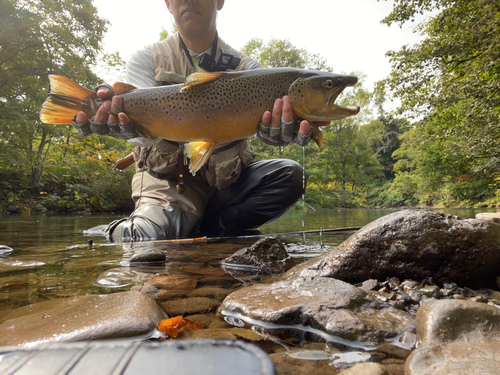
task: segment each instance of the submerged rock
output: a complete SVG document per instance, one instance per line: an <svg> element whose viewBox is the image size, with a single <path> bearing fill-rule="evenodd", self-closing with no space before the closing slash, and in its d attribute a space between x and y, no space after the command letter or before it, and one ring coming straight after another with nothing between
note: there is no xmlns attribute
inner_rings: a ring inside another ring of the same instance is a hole
<svg viewBox="0 0 500 375"><path fill-rule="evenodd" d="M285 328L291 331L298 330L302 326L303 330L321 335L320 331L339 338L361 345L372 345L377 342L404 332L414 330L414 319L408 314L370 296L365 292L345 282L330 278L318 277L313 279L299 278L293 281L282 281L266 285L259 285L243 288L229 295L223 302L219 310L223 315L235 317L248 318L263 322L263 326L268 327L271 322L278 328Z"/></svg>
<svg viewBox="0 0 500 375"><path fill-rule="evenodd" d="M239 250L232 255L222 260L222 267L230 269L256 271L266 274L280 273L285 270L285 261L288 257L288 254L282 241L278 237L275 236L271 237L266 237L259 240L251 246Z"/></svg>
<svg viewBox="0 0 500 375"><path fill-rule="evenodd" d="M23 307L10 314L14 317L0 324L0 345L20 345L31 346L46 343L104 339L130 337L147 333L154 329L159 321L167 318L167 316L157 303L143 293L137 292L126 292L115 294L80 296L57 301L50 301Z"/></svg>
<svg viewBox="0 0 500 375"><path fill-rule="evenodd" d="M192 297L180 300L176 300L164 302L160 303L162 308L168 315L173 316L196 314L213 312L220 306L220 302L214 299L205 297Z"/></svg>
<svg viewBox="0 0 500 375"><path fill-rule="evenodd" d="M297 266L288 271L285 275L290 280L300 277L326 276L350 282L361 282L371 278L378 279L394 276L421 280L428 277L441 281L454 281L462 285L476 288L486 286L494 287L500 268L500 226L483 220L473 219L465 220L455 216L432 212L410 211L400 211L383 217L367 225L341 244L327 253Z"/></svg>
<svg viewBox="0 0 500 375"><path fill-rule="evenodd" d="M156 287L160 289L164 289L172 291L175 290L185 290L192 291L196 288L197 280L189 276L185 275L180 275L162 274L155 277L145 280L146 281L152 282L156 283Z"/></svg>
<svg viewBox="0 0 500 375"><path fill-rule="evenodd" d="M481 303L457 300L442 300L428 303L422 306L417 313L416 325L417 330L418 348L407 358L405 375L425 375L498 374L500 367L500 309Z"/></svg>
<svg viewBox="0 0 500 375"><path fill-rule="evenodd" d="M354 366L340 373L339 375L390 375L386 368L378 363L369 362L367 363L361 363Z"/></svg>
<svg viewBox="0 0 500 375"><path fill-rule="evenodd" d="M161 265L165 264L166 260L166 255L165 251L157 249L151 249L149 250L135 254L131 257L129 262L131 267L138 267L148 265Z"/></svg>
<svg viewBox="0 0 500 375"><path fill-rule="evenodd" d="M299 358L295 358L287 352L280 353L276 353L269 355L269 356L273 363L276 370L276 374L281 375L328 375L337 374L337 371L330 365L332 361L331 358L325 359L316 359L310 360Z"/></svg>

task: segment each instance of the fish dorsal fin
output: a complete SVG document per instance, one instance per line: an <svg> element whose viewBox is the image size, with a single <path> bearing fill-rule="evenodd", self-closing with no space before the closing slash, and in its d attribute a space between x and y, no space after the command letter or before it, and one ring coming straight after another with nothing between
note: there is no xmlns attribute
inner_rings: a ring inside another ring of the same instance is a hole
<svg viewBox="0 0 500 375"><path fill-rule="evenodd" d="M215 143L205 142L191 142L185 145L185 150L188 156L191 160L190 162L189 169L192 174L196 173L208 160L212 153L215 147Z"/></svg>
<svg viewBox="0 0 500 375"><path fill-rule="evenodd" d="M185 82L180 89L181 92L186 89L213 82L218 80L223 77L225 73L221 72L197 72L188 76Z"/></svg>
<svg viewBox="0 0 500 375"><path fill-rule="evenodd" d="M113 91L114 94L118 95L123 94L136 89L136 87L132 85L125 83L119 82L115 82L112 87Z"/></svg>

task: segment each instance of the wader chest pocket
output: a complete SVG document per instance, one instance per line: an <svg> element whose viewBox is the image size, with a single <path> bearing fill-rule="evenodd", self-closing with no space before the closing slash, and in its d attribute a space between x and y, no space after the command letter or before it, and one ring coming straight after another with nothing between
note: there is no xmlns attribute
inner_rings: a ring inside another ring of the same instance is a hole
<svg viewBox="0 0 500 375"><path fill-rule="evenodd" d="M170 143L168 141L162 140L152 149L150 154L146 162L146 166L156 173L163 175L170 174L174 175L178 172L177 168L178 160L178 146Z"/></svg>

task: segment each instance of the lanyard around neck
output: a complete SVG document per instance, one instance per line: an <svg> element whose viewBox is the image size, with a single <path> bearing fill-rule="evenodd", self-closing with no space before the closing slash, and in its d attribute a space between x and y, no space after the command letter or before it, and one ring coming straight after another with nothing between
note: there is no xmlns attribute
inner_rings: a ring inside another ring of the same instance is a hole
<svg viewBox="0 0 500 375"><path fill-rule="evenodd" d="M194 64L189 50L188 49L181 36L179 32L179 38L180 44L186 55L192 66L194 66ZM212 58L215 58L216 50L217 52L218 39L218 35L217 30L215 36L215 37L212 48L211 55Z"/></svg>

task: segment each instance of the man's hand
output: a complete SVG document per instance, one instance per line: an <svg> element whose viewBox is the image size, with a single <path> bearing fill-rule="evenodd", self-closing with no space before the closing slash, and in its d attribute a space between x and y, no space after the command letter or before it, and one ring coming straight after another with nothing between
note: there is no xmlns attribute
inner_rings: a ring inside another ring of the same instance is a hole
<svg viewBox="0 0 500 375"><path fill-rule="evenodd" d="M281 145L286 145L294 143L304 146L308 143L311 137L311 128L309 122L305 120L301 121L298 133L295 133L294 128L293 110L288 100L288 96L284 96L282 100L279 98L275 100L272 112L267 111L263 114L257 135L258 138L265 143L276 146ZM330 125L330 121L318 121L315 125L322 126Z"/></svg>
<svg viewBox="0 0 500 375"><path fill-rule="evenodd" d="M105 99L111 97L111 101L107 100L101 105L92 119L88 119L84 112L79 112L75 117L73 121L74 127L79 131L82 136L86 137L93 133L100 135L107 135L121 139L128 139L140 136L135 130L128 117L125 113L121 112L122 108L122 98L119 96L114 96L111 88L107 86L99 86L96 93L99 98ZM110 114L110 110L114 113L119 112L117 116Z"/></svg>

